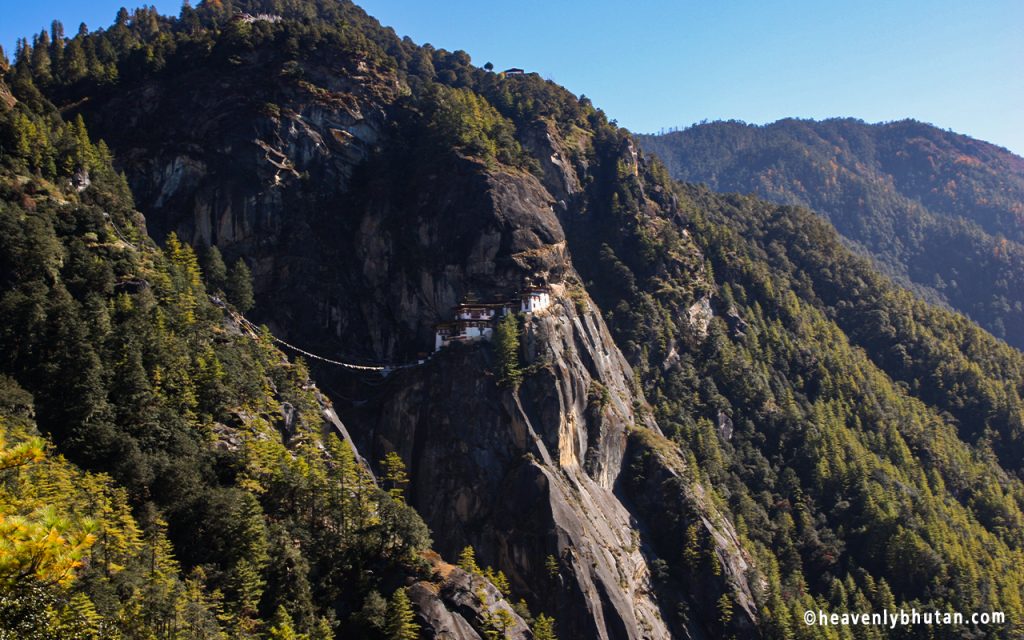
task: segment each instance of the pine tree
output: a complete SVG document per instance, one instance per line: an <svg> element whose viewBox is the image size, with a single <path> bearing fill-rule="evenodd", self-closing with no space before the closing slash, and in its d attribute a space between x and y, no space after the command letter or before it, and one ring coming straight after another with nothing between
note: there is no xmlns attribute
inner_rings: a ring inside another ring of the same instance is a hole
<svg viewBox="0 0 1024 640"><path fill-rule="evenodd" d="M231 268L226 285L226 291L229 301L243 313L251 310L255 303L253 289L251 271L240 257Z"/></svg>
<svg viewBox="0 0 1024 640"><path fill-rule="evenodd" d="M41 85L49 83L52 78L51 71L51 60L49 52L49 48L50 40L49 35L44 29L38 36L34 37L31 62L31 66L34 79Z"/></svg>
<svg viewBox="0 0 1024 640"><path fill-rule="evenodd" d="M73 517L54 504L48 504L26 490L31 499L22 499L19 495L22 482L21 468L44 462L43 443L39 438L28 438L21 442L7 443L5 422L0 418L0 470L13 472L9 480L13 491L0 494L0 555L0 591L11 588L20 581L34 579L45 584L68 585L74 580L82 558L96 540L93 521Z"/></svg>
<svg viewBox="0 0 1024 640"><path fill-rule="evenodd" d="M388 618L386 630L386 637L390 640L416 640L419 636L419 626L415 621L415 616L405 588L399 588L394 593L388 606Z"/></svg>
<svg viewBox="0 0 1024 640"><path fill-rule="evenodd" d="M216 601L208 602L204 587L207 578L205 572L197 566L185 582L183 596L179 601L177 609L178 616L187 637L199 640L221 640L223 636L217 623L216 608L220 603Z"/></svg>
<svg viewBox="0 0 1024 640"><path fill-rule="evenodd" d="M508 631L516 626L516 619L513 613L509 609L499 606L494 609L493 612L486 614L486 621L491 631L496 638L504 639L508 637Z"/></svg>
<svg viewBox="0 0 1024 640"><path fill-rule="evenodd" d="M221 253L216 245L212 245L206 249L204 256L204 262L203 267L205 275L205 280L208 290L212 292L223 292L228 283L228 270Z"/></svg>
<svg viewBox="0 0 1024 640"><path fill-rule="evenodd" d="M519 333L518 322L514 314L508 314L500 321L495 333L495 339L498 362L497 380L500 385L510 387L514 389L518 387L522 379L522 371L519 364Z"/></svg>
<svg viewBox="0 0 1024 640"><path fill-rule="evenodd" d="M694 573L698 572L701 558L701 548L699 540L699 531L696 523L691 523L687 528L684 540L683 561L687 568Z"/></svg>
<svg viewBox="0 0 1024 640"><path fill-rule="evenodd" d="M463 549L459 555L458 564L459 567L468 573L480 575L481 571L477 563L475 556L475 551L472 546L468 546Z"/></svg>
<svg viewBox="0 0 1024 640"><path fill-rule="evenodd" d="M102 622L102 616L98 613L94 604L84 593L79 592L72 595L66 606L59 612L59 618L50 630L58 632L66 637L79 637L83 638L98 637Z"/></svg>
<svg viewBox="0 0 1024 640"><path fill-rule="evenodd" d="M720 616L720 621L723 627L728 627L733 617L733 604L732 599L729 593L723 593L718 601L717 606Z"/></svg>
<svg viewBox="0 0 1024 640"><path fill-rule="evenodd" d="M558 560L554 555L549 554L545 561L545 565L549 578L554 579L558 577L560 572Z"/></svg>
<svg viewBox="0 0 1024 640"><path fill-rule="evenodd" d="M53 50L59 50L63 49L65 42L65 37L64 26L60 20L53 20L51 23L51 29L50 33L51 37L51 46Z"/></svg>
<svg viewBox="0 0 1024 640"><path fill-rule="evenodd" d="M385 457L380 463L384 471L384 480L389 487L387 492L395 499L402 500L405 486L409 481L402 458L396 452L392 451L387 453Z"/></svg>
<svg viewBox="0 0 1024 640"><path fill-rule="evenodd" d="M541 613L536 620L532 630L533 632L534 640L558 640L555 631L555 623L554 619Z"/></svg>
<svg viewBox="0 0 1024 640"><path fill-rule="evenodd" d="M358 614L360 621L371 629L381 632L386 629L388 622L388 604L378 591L373 590L364 598L363 605Z"/></svg>
<svg viewBox="0 0 1024 640"><path fill-rule="evenodd" d="M167 623L173 614L173 604L176 588L176 578L180 567L174 558L171 544L167 537L167 522L157 516L149 525L146 532L146 538L144 586L134 603L138 609L138 615L129 615L130 619L135 617L140 625L162 625Z"/></svg>
<svg viewBox="0 0 1024 640"><path fill-rule="evenodd" d="M0 431L0 472L42 461L44 457L45 441L37 437L29 438L12 446L6 446L6 438L4 433Z"/></svg>
<svg viewBox="0 0 1024 640"><path fill-rule="evenodd" d="M283 606L279 606L276 611L274 617L273 624L269 630L269 638L272 640L306 640L307 636L296 632L292 618Z"/></svg>
<svg viewBox="0 0 1024 640"><path fill-rule="evenodd" d="M316 624L309 635L310 640L334 640L335 636L334 631L330 622L327 618L322 617L318 619Z"/></svg>
<svg viewBox="0 0 1024 640"><path fill-rule="evenodd" d="M263 606L269 608L266 603L276 603L286 608L294 624L302 630L316 625L315 609L312 599L312 589L308 579L310 567L299 546L293 541L285 528L275 524L273 528L269 556L269 562L265 570L267 588L262 598Z"/></svg>
<svg viewBox="0 0 1024 640"><path fill-rule="evenodd" d="M236 629L243 634L250 632L258 626L258 621L256 617L258 613L258 605L265 585L257 567L243 557L231 570L227 578L228 593L232 596L234 606L233 611Z"/></svg>
<svg viewBox="0 0 1024 640"><path fill-rule="evenodd" d="M87 75L88 71L88 60L79 37L69 41L64 54L62 75L65 82L72 83L79 81Z"/></svg>
<svg viewBox="0 0 1024 640"><path fill-rule="evenodd" d="M504 595L508 595L510 592L510 587L506 575L500 570L494 572L493 568L488 566L483 572L483 577L489 581L500 592Z"/></svg>

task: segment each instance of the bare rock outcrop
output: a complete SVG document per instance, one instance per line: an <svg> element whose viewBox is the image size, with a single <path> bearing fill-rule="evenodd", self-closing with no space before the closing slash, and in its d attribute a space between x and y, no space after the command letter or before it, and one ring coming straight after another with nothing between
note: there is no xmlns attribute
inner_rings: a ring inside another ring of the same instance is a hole
<svg viewBox="0 0 1024 640"><path fill-rule="evenodd" d="M378 450L397 450L408 462L412 480L409 499L430 525L440 551L449 557L467 544L508 575L514 592L524 594L570 633L597 638L664 638L670 635L650 583L650 571L629 511L614 492L625 450L627 429L644 420L634 413L629 370L596 312L578 315L574 305L561 299L547 310L530 318L524 328L524 348L531 356L526 365L533 370L518 391L498 386L490 372L493 367L490 350L480 345L448 349L422 368L400 373L389 385L391 393L382 394L379 407L367 407L350 422L372 422L373 444ZM561 571L552 577L544 559L553 557Z"/></svg>
<svg viewBox="0 0 1024 640"><path fill-rule="evenodd" d="M422 628L424 637L451 640L479 640L487 637L487 632L499 627L508 640L532 640L533 636L528 626L503 595L488 581L480 576L469 573L430 554L428 558L431 562L433 570L433 579L417 581L408 588L409 597L416 609ZM509 624L500 626L498 621L503 619Z"/></svg>

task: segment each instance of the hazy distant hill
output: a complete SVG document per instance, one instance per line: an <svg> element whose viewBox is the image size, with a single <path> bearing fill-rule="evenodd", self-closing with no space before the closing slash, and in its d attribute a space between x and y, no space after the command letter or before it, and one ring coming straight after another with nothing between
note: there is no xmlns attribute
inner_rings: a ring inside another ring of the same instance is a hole
<svg viewBox="0 0 1024 640"><path fill-rule="evenodd" d="M662 136L640 136L643 147L659 155L677 180L707 183L713 190L751 192L781 203L805 205L827 217L846 238L863 247L893 274L913 283L920 292L966 313L996 335L1021 348L1024 341L1024 159L994 145L911 120L882 124L867 124L859 120L839 119L820 122L790 119L763 126L718 121Z"/></svg>

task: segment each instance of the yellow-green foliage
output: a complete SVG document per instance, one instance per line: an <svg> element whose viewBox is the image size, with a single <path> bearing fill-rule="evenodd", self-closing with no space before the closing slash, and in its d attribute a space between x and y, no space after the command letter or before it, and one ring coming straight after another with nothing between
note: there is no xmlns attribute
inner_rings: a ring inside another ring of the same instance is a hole
<svg viewBox="0 0 1024 640"><path fill-rule="evenodd" d="M394 593L388 605L386 631L389 640L415 640L420 637L419 630L419 625L415 620L415 616L405 588L399 588Z"/></svg>
<svg viewBox="0 0 1024 640"><path fill-rule="evenodd" d="M476 561L475 552L472 546L466 546L460 553L458 560L458 566L469 573L480 575L481 571Z"/></svg>
<svg viewBox="0 0 1024 640"><path fill-rule="evenodd" d="M180 620L180 608L191 596L192 618L209 618L208 601L202 594L188 594L177 579L178 569L162 531L158 527L145 536L130 511L126 492L105 475L82 472L59 455L47 453L44 440L30 434L27 427L11 425L23 421L0 417L0 592L6 598L0 606L0 628L6 632L25 631L15 620L34 619L32 632L48 634L37 637L94 637L104 619L119 629L140 610L157 607L171 616L132 621L134 627L153 631L169 621ZM94 584L100 582L125 590L121 600L105 599L100 607L82 587L83 579Z"/></svg>
<svg viewBox="0 0 1024 640"><path fill-rule="evenodd" d="M505 118L482 96L468 89L450 88L443 85L434 85L427 98L427 106L429 110L429 128L442 144L452 144L467 154L480 157L490 162L497 161L507 165L525 166L528 158L514 137L515 129L511 122Z"/></svg>
<svg viewBox="0 0 1024 640"><path fill-rule="evenodd" d="M557 640L555 633L555 622L553 618L541 613L537 617L532 629L535 640Z"/></svg>
<svg viewBox="0 0 1024 640"><path fill-rule="evenodd" d="M68 470L60 465L61 461L48 462L43 452L44 442L39 438L9 432L5 419L0 416L0 476L4 481L0 489L0 589L9 588L19 581L33 579L44 583L65 586L72 582L83 556L96 540L94 522L53 502L62 496L55 493Z"/></svg>

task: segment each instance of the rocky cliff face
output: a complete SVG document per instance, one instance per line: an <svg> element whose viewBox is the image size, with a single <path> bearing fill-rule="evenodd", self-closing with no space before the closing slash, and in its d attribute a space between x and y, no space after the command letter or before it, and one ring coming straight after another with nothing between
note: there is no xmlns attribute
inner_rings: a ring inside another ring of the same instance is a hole
<svg viewBox="0 0 1024 640"><path fill-rule="evenodd" d="M6 108L13 108L17 101L12 94L9 88L1 79L0 81L0 101Z"/></svg>
<svg viewBox="0 0 1024 640"><path fill-rule="evenodd" d="M585 134L568 141L543 119L522 135L522 143L540 163L540 176L451 153L425 163L409 151L408 130L389 124L413 117L399 99L403 89L395 76L352 59L339 67L306 66L301 74L255 53L226 74L182 75L172 81L145 85L88 108L93 127L113 143L155 234L173 230L197 245L215 243L230 256L244 256L254 268L259 296L258 315L278 333L315 351L349 360L405 361L433 346L433 324L449 317L451 307L468 296L497 300L532 282L552 286L553 306L523 319L521 353L527 374L519 390L499 386L494 379L494 351L485 343L451 347L426 362L370 385L329 368L316 371L337 406L361 452L373 461L394 449L410 469L409 499L431 527L438 550L450 558L471 544L484 562L507 573L515 595L525 597L533 609L555 615L563 637L612 638L705 637L703 618L715 619L715 613L679 617L679 599L703 609L699 572L687 584L653 581L651 563L673 550L672 533L649 534L660 523L656 498L667 479L684 477L684 470L664 456L642 456L661 435L625 361L578 276L559 215L568 215L588 164L569 160L588 144ZM747 582L750 566L728 522L700 498L699 484L685 481L686 517L708 530L728 586L739 603L736 630L748 632L757 615ZM427 598L432 587L415 588L420 614L460 637L469 637L456 595ZM628 451L646 460L646 480L627 479L623 466ZM268 73L279 75L271 90L243 90ZM187 114L203 112L202 124ZM629 436L638 431L655 440Z"/></svg>
<svg viewBox="0 0 1024 640"><path fill-rule="evenodd" d="M525 347L531 372L518 392L496 386L490 352L482 346L454 347L434 358L428 365L396 375L378 401L361 409L351 420L367 426L366 435L377 451L398 450L409 463L414 486L409 497L434 531L441 551L450 556L467 543L507 573L515 591L538 603L556 603L559 623L588 637L667 637L668 633L650 583L650 572L629 512L615 494L628 429L636 420L627 367L599 318L591 309L580 315L566 298L525 322ZM556 559L561 575L552 575L544 563L549 555Z"/></svg>
<svg viewBox="0 0 1024 640"><path fill-rule="evenodd" d="M320 248L313 230L322 203L311 197L314 193L329 198L344 192L353 169L366 159L386 128L385 107L398 97L397 77L357 59L332 59L329 64L296 66L285 62L267 50L257 50L217 71L198 69L141 84L110 96L107 103L85 106L88 120L115 147L140 206L147 214L152 235L161 239L171 230L197 247L214 244L248 260L262 289L295 284Z"/></svg>
<svg viewBox="0 0 1024 640"><path fill-rule="evenodd" d="M506 638L513 640L529 640L533 637L528 625L508 600L485 576L470 573L445 562L435 551L425 551L422 558L428 569L421 571L421 576L404 576L410 600L414 603L421 632L427 638L442 638L461 640L480 640L487 637L487 632L494 629L500 611L511 624L504 628ZM243 447L245 439L256 433L264 437L280 436L286 443L302 437L299 412L292 404L281 399L275 392L275 411L260 415L239 411L232 413L231 425L216 423L213 429L215 450L236 451ZM341 439L353 452L357 461L372 473L372 465L360 452L357 444L337 414L332 401L318 389L312 380L305 380L305 388L312 392L321 420L319 427L325 434L332 433ZM259 340L252 328L234 316L228 316L223 324L229 333Z"/></svg>

